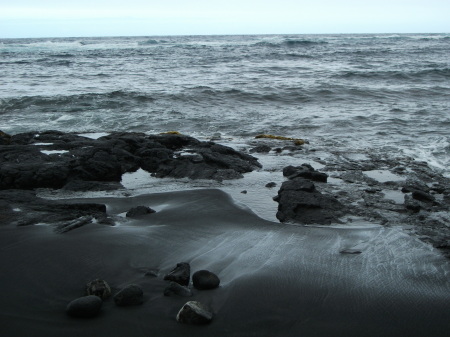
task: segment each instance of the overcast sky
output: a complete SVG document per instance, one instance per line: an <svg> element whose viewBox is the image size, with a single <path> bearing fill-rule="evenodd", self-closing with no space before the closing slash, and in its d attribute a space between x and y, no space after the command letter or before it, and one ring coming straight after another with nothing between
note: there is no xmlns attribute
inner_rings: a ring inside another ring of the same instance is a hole
<svg viewBox="0 0 450 337"><path fill-rule="evenodd" d="M295 34L350 33L450 33L450 0L224 0L158 0L74 0L70 2L62 0L0 0L0 38L19 37L120 36L242 34Z"/></svg>

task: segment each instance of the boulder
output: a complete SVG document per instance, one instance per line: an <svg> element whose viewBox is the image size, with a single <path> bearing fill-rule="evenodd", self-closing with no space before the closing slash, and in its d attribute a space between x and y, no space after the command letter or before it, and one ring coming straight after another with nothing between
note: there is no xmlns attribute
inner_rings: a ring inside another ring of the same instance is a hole
<svg viewBox="0 0 450 337"><path fill-rule="evenodd" d="M207 270L201 270L196 272L195 272L192 277L194 287L199 290L206 290L213 289L218 287L220 283L220 281L219 277L215 274Z"/></svg>
<svg viewBox="0 0 450 337"><path fill-rule="evenodd" d="M182 307L178 313L176 318L178 322L188 324L201 325L210 323L212 321L213 315L211 311L205 306L201 303L196 301L189 301Z"/></svg>
<svg viewBox="0 0 450 337"><path fill-rule="evenodd" d="M143 303L143 291L141 287L135 284L131 284L124 288L114 295L114 300L116 305L120 306L124 306L139 305Z"/></svg>
<svg viewBox="0 0 450 337"><path fill-rule="evenodd" d="M182 262L184 263L178 263L174 269L170 272L164 276L164 280L172 281L177 283L183 286L188 286L190 281L190 267L189 263L188 263Z"/></svg>
<svg viewBox="0 0 450 337"><path fill-rule="evenodd" d="M300 178L293 178L292 180L284 181L277 195L274 200L279 203L276 217L282 222L295 222L303 224L330 224L334 222L339 222L339 218L345 214L345 207L333 196L323 194L315 189L314 185L311 181Z"/></svg>
<svg viewBox="0 0 450 337"><path fill-rule="evenodd" d="M98 296L92 295L87 296L81 297L72 301L67 305L66 312L69 316L76 317L85 318L89 318L97 316L100 312L103 302Z"/></svg>
<svg viewBox="0 0 450 337"><path fill-rule="evenodd" d="M274 182L270 182L266 184L265 187L270 188L276 187L277 184Z"/></svg>
<svg viewBox="0 0 450 337"><path fill-rule="evenodd" d="M423 191L419 190L416 190L412 191L412 198L424 202L434 202L435 200L435 198L431 195Z"/></svg>
<svg viewBox="0 0 450 337"><path fill-rule="evenodd" d="M155 213L156 211L146 206L139 206L132 208L126 213L126 217L132 218L136 218L150 214Z"/></svg>
<svg viewBox="0 0 450 337"><path fill-rule="evenodd" d="M164 296L170 296L175 295L183 297L189 297L193 295L192 291L190 289L175 282L170 282L168 286L164 289Z"/></svg>
<svg viewBox="0 0 450 337"><path fill-rule="evenodd" d="M95 279L95 280L89 282L86 286L86 294L89 295L93 295L97 296L103 300L104 300L111 296L111 289L107 282L103 280L99 279Z"/></svg>

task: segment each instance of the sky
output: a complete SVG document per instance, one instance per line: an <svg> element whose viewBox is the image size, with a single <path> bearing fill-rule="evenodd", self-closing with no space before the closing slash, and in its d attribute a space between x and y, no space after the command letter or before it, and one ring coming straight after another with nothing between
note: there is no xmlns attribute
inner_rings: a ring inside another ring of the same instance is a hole
<svg viewBox="0 0 450 337"><path fill-rule="evenodd" d="M350 33L450 33L450 0L444 0L224 0L158 0L77 0L73 1L55 0L0 0L0 38L53 37L120 36L202 35L253 34L327 34Z"/></svg>

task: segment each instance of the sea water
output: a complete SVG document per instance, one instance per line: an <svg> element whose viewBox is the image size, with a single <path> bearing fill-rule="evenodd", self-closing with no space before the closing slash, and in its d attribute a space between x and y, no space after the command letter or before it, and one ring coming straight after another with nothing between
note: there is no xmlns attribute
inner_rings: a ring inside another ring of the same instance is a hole
<svg viewBox="0 0 450 337"><path fill-rule="evenodd" d="M209 138L220 133L223 142L244 142L262 133L307 139L319 151L335 151L360 156L366 153L382 153L389 158L404 155L427 163L449 177L450 138L450 34L384 34L380 35L284 35L206 36L0 39L0 130L13 134L21 132L52 129L83 133L101 133L115 131L130 131L155 133L174 130L201 138Z"/></svg>

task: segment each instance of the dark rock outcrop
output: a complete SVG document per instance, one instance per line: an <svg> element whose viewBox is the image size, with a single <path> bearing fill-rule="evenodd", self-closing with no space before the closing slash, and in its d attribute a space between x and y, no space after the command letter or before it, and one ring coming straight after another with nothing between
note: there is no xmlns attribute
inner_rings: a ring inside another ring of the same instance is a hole
<svg viewBox="0 0 450 337"><path fill-rule="evenodd" d="M141 287L135 284L131 284L124 288L114 295L114 301L116 305L120 306L124 306L139 305L143 303L143 291Z"/></svg>
<svg viewBox="0 0 450 337"><path fill-rule="evenodd" d="M126 217L133 218L137 218L150 214L155 213L156 211L146 206L139 206L132 208L126 213Z"/></svg>
<svg viewBox="0 0 450 337"><path fill-rule="evenodd" d="M201 290L205 290L214 289L218 287L219 287L220 281L219 277L215 274L207 270L202 270L195 272L192 277L193 285L196 289Z"/></svg>
<svg viewBox="0 0 450 337"><path fill-rule="evenodd" d="M294 178L294 179L283 182L277 196L273 199L279 203L276 217L282 222L297 222L303 224L330 224L334 222L339 222L338 218L345 214L344 207L337 199L332 196L326 195L316 190L315 186L311 181L301 178Z"/></svg>
<svg viewBox="0 0 450 337"><path fill-rule="evenodd" d="M205 306L201 303L196 301L189 301L184 305L178 313L176 318L178 322L188 324L201 325L210 323L212 321L213 315L211 311Z"/></svg>
<svg viewBox="0 0 450 337"><path fill-rule="evenodd" d="M327 182L327 178L328 178L327 174L316 171L311 165L307 164L303 164L300 166L295 167L293 166L288 166L283 169L283 175L289 179L293 179L299 177L319 182Z"/></svg>
<svg viewBox="0 0 450 337"><path fill-rule="evenodd" d="M85 296L74 300L67 305L66 312L69 316L83 318L91 318L97 316L100 312L103 303L101 299L97 296L93 295Z"/></svg>
<svg viewBox="0 0 450 337"><path fill-rule="evenodd" d="M164 276L164 280L172 281L177 283L183 286L188 286L190 281L190 267L189 263L183 262L182 263L178 263L174 269L166 275Z"/></svg>
<svg viewBox="0 0 450 337"><path fill-rule="evenodd" d="M34 191L22 190L0 190L0 216L3 225L10 225L23 226L43 223L52 225L56 233L64 233L77 228L90 224L94 222L98 224L113 225L113 220L107 216L105 204L89 203L81 203L66 201L50 200L37 197Z"/></svg>
<svg viewBox="0 0 450 337"><path fill-rule="evenodd" d="M250 150L249 152L252 153L269 153L271 151L271 147L267 145L259 145L251 149Z"/></svg>
<svg viewBox="0 0 450 337"><path fill-rule="evenodd" d="M261 167L256 158L228 147L211 142L203 142L191 137L177 134L147 135L140 133L116 133L96 139L91 139L73 134L54 131L30 132L11 136L1 133L0 150L0 189L62 188L77 189L83 188L79 182L72 188L70 182L75 181L110 182L120 182L123 173L136 171L140 167L158 177L166 177L221 180L241 178L242 174ZM96 184L96 189L101 185Z"/></svg>

